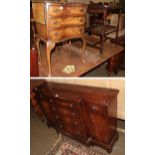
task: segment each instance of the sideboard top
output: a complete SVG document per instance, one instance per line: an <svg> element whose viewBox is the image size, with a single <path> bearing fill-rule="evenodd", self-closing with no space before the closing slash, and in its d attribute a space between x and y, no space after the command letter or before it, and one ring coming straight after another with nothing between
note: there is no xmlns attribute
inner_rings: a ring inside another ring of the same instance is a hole
<svg viewBox="0 0 155 155"><path fill-rule="evenodd" d="M84 98L90 101L100 102L103 99L108 100L110 102L114 96L115 97L116 97L119 91L118 89L113 89L97 87L72 84L56 83L54 82L46 82L37 87L37 91L44 94L48 96L55 96L57 94L63 98L72 98L72 100L78 101L82 98Z"/></svg>
<svg viewBox="0 0 155 155"><path fill-rule="evenodd" d="M71 2L62 2L50 0L32 0L32 3L48 3L54 5L64 5L77 6L85 6L87 5L83 3L79 3L75 2L77 3L73 2L75 3Z"/></svg>

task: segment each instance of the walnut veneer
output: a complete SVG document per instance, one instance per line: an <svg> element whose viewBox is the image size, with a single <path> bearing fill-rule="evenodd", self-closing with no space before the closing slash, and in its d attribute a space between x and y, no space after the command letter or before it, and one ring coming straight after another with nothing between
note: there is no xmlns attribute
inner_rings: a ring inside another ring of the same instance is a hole
<svg viewBox="0 0 155 155"><path fill-rule="evenodd" d="M49 76L51 76L51 59L50 54L51 56L51 50L54 49L56 43L58 43L66 40L70 40L76 38L81 38L83 42L82 60L84 63L84 54L86 43L86 42L83 36L85 30L86 14L86 6L85 4L65 3L59 3L48 1L44 0L46 1L33 1L32 4L33 15L35 22L36 38L36 43L38 48L40 61L41 61L41 56L39 46L40 39L46 43L46 49L47 57L49 72ZM69 41L69 54L71 51L71 41Z"/></svg>
<svg viewBox="0 0 155 155"><path fill-rule="evenodd" d="M39 117L46 118L47 125L54 127L57 131L62 133L75 139L89 146L93 144L100 146L104 148L110 153L115 142L118 138L117 127L117 95L119 91L115 89L98 88L94 87L83 86L67 84L49 83L45 83L33 89L34 94L30 96L33 103L34 101L33 107L36 105L37 108L36 111ZM42 110L41 114L39 106ZM38 103L38 105L35 104Z"/></svg>

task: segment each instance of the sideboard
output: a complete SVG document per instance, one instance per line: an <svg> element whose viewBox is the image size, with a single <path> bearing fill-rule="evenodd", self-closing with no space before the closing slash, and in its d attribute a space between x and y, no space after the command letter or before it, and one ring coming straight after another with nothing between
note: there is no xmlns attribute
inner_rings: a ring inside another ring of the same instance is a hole
<svg viewBox="0 0 155 155"><path fill-rule="evenodd" d="M114 89L100 88L96 87L84 86L68 84L46 82L33 89L33 95L31 95L31 101L35 110L39 117L46 120L47 125L52 127L56 129L56 131L66 135L87 145L97 145L104 148L109 152L111 152L113 146L118 138L117 125L117 95L120 90Z"/></svg>
<svg viewBox="0 0 155 155"><path fill-rule="evenodd" d="M32 5L33 17L35 22L36 44L38 49L38 53L40 62L41 62L41 55L39 45L40 40L42 40L46 45L47 60L48 64L49 74L47 75L51 76L51 52L54 48L56 43L59 43L64 41L69 40L69 54L71 54L71 39L80 38L83 42L82 58L82 62L84 62L84 53L86 45L86 42L84 37L83 37L85 30L86 16L87 8L85 4L71 3L63 3L53 2L45 0L34 0L36 1L32 1Z"/></svg>

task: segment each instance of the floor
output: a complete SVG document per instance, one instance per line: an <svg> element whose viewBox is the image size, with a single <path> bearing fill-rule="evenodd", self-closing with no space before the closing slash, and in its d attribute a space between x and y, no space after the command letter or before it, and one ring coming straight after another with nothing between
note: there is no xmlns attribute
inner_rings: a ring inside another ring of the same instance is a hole
<svg viewBox="0 0 155 155"><path fill-rule="evenodd" d="M60 76L67 77L71 77L75 76L75 77L79 76L90 77L108 77L107 64L107 60L113 55L114 55L120 51L121 51L122 47L111 45L107 44L106 42L105 50L100 56L99 51L99 50L94 48L88 47L86 48L85 57L85 63L82 63L81 55L81 51L82 47L81 41L74 41L72 44L72 50L71 55L69 55L68 50L68 45L69 44L65 43L61 46L57 46L53 52L52 52L51 56L52 72L52 76L55 77L62 77ZM46 53L44 44L41 44L40 48L41 50L42 59L42 63L39 64L39 72L40 76L44 77L48 76L48 71ZM71 65L75 67L75 71L72 73L66 73L63 71L66 65ZM121 70L116 74L112 73L111 77L112 76L119 77L124 77L125 75L125 70Z"/></svg>
<svg viewBox="0 0 155 155"><path fill-rule="evenodd" d="M39 120L39 119L33 110L30 108L30 128L30 154L33 155L45 155L50 149L52 145L53 144L54 144L58 137L57 133L56 133L55 129L51 128L48 128L46 124ZM125 155L125 133L121 132L119 132L119 139L114 146L112 153L110 155L121 155ZM109 155L106 151L103 149L99 147L95 146L93 146L93 148L98 150L102 152L107 155ZM125 126L121 123L120 124L121 126Z"/></svg>

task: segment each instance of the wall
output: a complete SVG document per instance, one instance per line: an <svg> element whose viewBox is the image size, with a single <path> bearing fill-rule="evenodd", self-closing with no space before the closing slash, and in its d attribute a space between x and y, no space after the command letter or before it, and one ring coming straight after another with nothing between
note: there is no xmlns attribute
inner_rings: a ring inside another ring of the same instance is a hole
<svg viewBox="0 0 155 155"><path fill-rule="evenodd" d="M118 110L117 114L119 119L121 119L125 120L125 84L124 79L103 79L105 80L101 79L52 79L54 80L49 80L47 81L51 81L63 83L70 83L82 85L94 86L98 87L115 88L119 89L118 100Z"/></svg>

